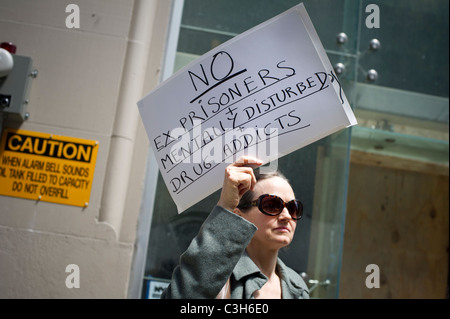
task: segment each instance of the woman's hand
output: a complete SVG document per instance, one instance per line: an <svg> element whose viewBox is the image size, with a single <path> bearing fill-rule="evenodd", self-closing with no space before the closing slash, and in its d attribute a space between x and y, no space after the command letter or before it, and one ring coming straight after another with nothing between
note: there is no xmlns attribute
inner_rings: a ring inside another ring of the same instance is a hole
<svg viewBox="0 0 450 319"><path fill-rule="evenodd" d="M249 190L253 190L256 183L256 179L254 174L253 169L263 164L260 160L246 156L242 156L235 162L226 167L224 181L220 199L217 205L222 207L230 211L234 211L244 193L245 193Z"/></svg>

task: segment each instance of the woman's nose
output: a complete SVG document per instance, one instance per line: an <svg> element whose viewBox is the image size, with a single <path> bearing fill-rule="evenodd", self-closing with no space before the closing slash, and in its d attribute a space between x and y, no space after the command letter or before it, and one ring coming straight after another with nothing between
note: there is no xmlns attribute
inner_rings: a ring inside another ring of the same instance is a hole
<svg viewBox="0 0 450 319"><path fill-rule="evenodd" d="M284 220L284 219L288 220L291 219L291 216L287 208L285 207L284 207L280 215L279 214L279 218Z"/></svg>

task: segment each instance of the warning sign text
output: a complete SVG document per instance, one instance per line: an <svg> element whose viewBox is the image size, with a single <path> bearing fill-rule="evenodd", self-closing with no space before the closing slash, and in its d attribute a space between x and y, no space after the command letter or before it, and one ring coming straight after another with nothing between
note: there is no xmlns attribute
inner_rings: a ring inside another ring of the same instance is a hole
<svg viewBox="0 0 450 319"><path fill-rule="evenodd" d="M96 141L85 140L27 131L11 130L6 130L3 135L0 150L0 195L4 195L78 206L84 206L88 205L94 172L98 145Z"/></svg>

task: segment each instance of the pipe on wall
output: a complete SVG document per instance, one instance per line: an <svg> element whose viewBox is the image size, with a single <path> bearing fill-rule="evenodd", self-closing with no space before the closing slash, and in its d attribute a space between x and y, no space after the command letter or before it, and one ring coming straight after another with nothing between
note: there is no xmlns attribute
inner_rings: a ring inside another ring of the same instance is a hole
<svg viewBox="0 0 450 319"><path fill-rule="evenodd" d="M99 216L99 221L111 225L115 232L117 238L119 238L125 207L131 169L133 152L139 115L136 102L142 98L153 28L158 1L135 0L131 25L127 45L127 49L117 107L112 133L110 147Z"/></svg>

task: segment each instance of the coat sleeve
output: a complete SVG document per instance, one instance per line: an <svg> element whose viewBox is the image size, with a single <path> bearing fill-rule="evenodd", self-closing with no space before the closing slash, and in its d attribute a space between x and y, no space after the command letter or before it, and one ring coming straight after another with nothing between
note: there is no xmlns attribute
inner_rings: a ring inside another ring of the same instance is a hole
<svg viewBox="0 0 450 319"><path fill-rule="evenodd" d="M217 205L212 211L201 227L199 232L193 240L187 250L181 255L179 264L174 270L170 284L163 294L161 298L174 299L188 299L215 298L225 284L250 241L256 231L256 226L239 216Z"/></svg>

